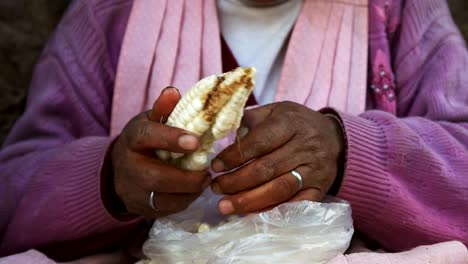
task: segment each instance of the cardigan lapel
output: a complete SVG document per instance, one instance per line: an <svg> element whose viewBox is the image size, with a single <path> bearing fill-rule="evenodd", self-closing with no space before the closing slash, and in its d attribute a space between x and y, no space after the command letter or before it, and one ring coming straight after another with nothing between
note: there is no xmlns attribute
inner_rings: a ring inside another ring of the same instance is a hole
<svg viewBox="0 0 468 264"><path fill-rule="evenodd" d="M184 0L171 0L166 9L166 14L164 18L163 25L161 32L160 38L155 51L150 84L145 104L146 109L151 109L155 99L159 96L160 92L167 86L173 83L173 79L175 72L175 67L178 49L180 45L179 41L182 24L184 8Z"/></svg>
<svg viewBox="0 0 468 264"><path fill-rule="evenodd" d="M113 97L110 132L111 136L119 134L127 122L134 116L143 110L151 68L164 14L167 0L139 0L134 2L124 38L119 59Z"/></svg>
<svg viewBox="0 0 468 264"><path fill-rule="evenodd" d="M222 70L219 26L215 0L140 0L134 2L122 46L114 91L110 134L114 136L121 132L126 123L134 116L143 111L150 108L164 87L171 85L178 87L182 94L186 93L188 89L202 77L212 74L220 74Z"/></svg>
<svg viewBox="0 0 468 264"><path fill-rule="evenodd" d="M350 0L344 1L322 0L305 0L304 6L294 27L287 52L275 101L289 100L304 104L313 109L318 109L328 106L354 114L363 112L365 108L367 69L367 23L368 19L367 10L367 0Z"/></svg>

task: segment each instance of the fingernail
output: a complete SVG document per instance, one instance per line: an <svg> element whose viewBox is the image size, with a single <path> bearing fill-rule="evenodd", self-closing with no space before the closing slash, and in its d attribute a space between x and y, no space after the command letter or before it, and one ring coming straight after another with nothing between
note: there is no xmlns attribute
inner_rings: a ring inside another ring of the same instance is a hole
<svg viewBox="0 0 468 264"><path fill-rule="evenodd" d="M180 94L179 90L175 87L171 86L170 86L168 86L162 90L161 95L166 93L172 90L178 91L176 92Z"/></svg>
<svg viewBox="0 0 468 264"><path fill-rule="evenodd" d="M220 195L222 195L222 191L218 183L214 182L216 183L212 183L211 186L211 188L213 192L214 193Z"/></svg>
<svg viewBox="0 0 468 264"><path fill-rule="evenodd" d="M234 208L232 202L227 200L223 200L219 202L219 211L223 214L230 214L234 212Z"/></svg>
<svg viewBox="0 0 468 264"><path fill-rule="evenodd" d="M243 138L248 134L249 130L250 129L246 127L242 127L239 129L238 136L239 134L239 138Z"/></svg>
<svg viewBox="0 0 468 264"><path fill-rule="evenodd" d="M167 87L166 87L161 91L161 95L165 94L167 92L172 88L174 87L169 86Z"/></svg>
<svg viewBox="0 0 468 264"><path fill-rule="evenodd" d="M198 144L198 140L195 136L189 135L183 135L178 138L178 143L181 148L188 150L192 150L196 149Z"/></svg>
<svg viewBox="0 0 468 264"><path fill-rule="evenodd" d="M225 167L223 161L219 159L214 159L212 163L212 169L216 172L220 172L224 171Z"/></svg>

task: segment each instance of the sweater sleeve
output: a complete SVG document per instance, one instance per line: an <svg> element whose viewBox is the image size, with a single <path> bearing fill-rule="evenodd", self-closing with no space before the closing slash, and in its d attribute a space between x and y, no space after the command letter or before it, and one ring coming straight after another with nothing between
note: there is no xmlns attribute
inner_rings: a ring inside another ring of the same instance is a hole
<svg viewBox="0 0 468 264"><path fill-rule="evenodd" d="M381 111L368 111L359 116L339 114L344 124L348 141L347 164L339 196L351 202L356 227L389 250L406 250L419 245L428 244L451 240L459 240L468 245L468 55L464 41L453 23L445 1L433 0L408 0L403 12L400 38L394 63L396 73L398 94L398 117Z"/></svg>
<svg viewBox="0 0 468 264"><path fill-rule="evenodd" d="M113 73L109 52L106 46L106 39L98 25L88 1L74 1L63 20L50 40L36 67L29 93L26 111L13 128L0 154L0 256L49 245L74 240L120 228L127 227L133 222L121 222L113 218L103 205L100 189L101 167L111 142L108 132L112 95Z"/></svg>

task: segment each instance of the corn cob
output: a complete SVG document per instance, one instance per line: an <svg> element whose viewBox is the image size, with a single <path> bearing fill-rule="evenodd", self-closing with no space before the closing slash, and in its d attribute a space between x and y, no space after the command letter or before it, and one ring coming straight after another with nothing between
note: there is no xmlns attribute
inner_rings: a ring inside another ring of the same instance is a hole
<svg viewBox="0 0 468 264"><path fill-rule="evenodd" d="M207 169L209 162L209 154L213 152L213 146L215 142L227 136L231 131L235 131L239 128L245 104L254 87L254 82L255 68L239 68L218 76L210 76L201 80L181 99L167 120L167 125L187 130L200 137L200 146L196 151L190 154L174 153L158 150L157 154L160 159L164 160L176 165L182 169L195 171Z"/></svg>

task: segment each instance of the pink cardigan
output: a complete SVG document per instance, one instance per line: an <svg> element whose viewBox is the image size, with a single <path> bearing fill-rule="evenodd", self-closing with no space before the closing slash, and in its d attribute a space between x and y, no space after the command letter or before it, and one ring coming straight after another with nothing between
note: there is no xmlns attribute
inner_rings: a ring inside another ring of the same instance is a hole
<svg viewBox="0 0 468 264"><path fill-rule="evenodd" d="M349 21L369 23L367 58L369 62L367 84L351 83L359 88L346 86L344 82L329 82L325 89L329 95L334 93L334 85L347 88L354 92L343 98L366 95L366 111L358 114L360 103L348 114L345 107L338 113L344 123L348 141L348 158L344 179L338 196L351 202L356 228L388 250L395 251L407 250L416 246L452 240L468 243L467 217L468 169L468 56L464 42L452 21L445 0L414 0L403 2L396 0L370 0L368 21L355 18L366 6L356 2L339 0L331 7L323 7L323 13L347 26ZM120 51L133 0L93 0L89 1L74 1L38 63L30 90L26 112L14 127L0 154L0 196L0 256L8 255L34 248L42 249L53 257L62 253L71 258L116 248L127 239L132 222L122 222L109 215L101 202L100 183L101 166L111 141L110 132L119 130L119 108L126 114L146 108L145 102L135 103L136 96L113 98L118 61L128 50ZM203 1L202 9L192 9L192 0L183 2L184 9L177 9L178 0L165 0L163 5L155 7L153 15L162 12L161 21L174 19L180 34L171 34L172 30L161 26L159 37L167 42L154 43L163 50L154 60L154 73L149 81L157 89L171 83L181 86L209 72L205 57L217 52L201 48L204 41L219 42L219 36L212 35L212 39L203 37L205 33L216 31L217 25L211 16L201 16L200 10L214 11L214 0ZM297 97L297 94L321 92L313 81L319 77L324 85L343 69L358 70L353 63L362 59L338 60L344 64L308 65L321 59L304 57L301 52L288 52L290 65L286 71L290 73L282 80L298 80L297 84L291 81L278 98L296 100L312 107L318 107L314 102L317 97ZM338 31L341 41L323 44L327 54L341 43L343 47L353 48L350 37L340 36L348 31ZM193 23L199 23L204 18L213 21L196 28L199 36L195 38L184 37ZM303 26L314 19L309 13L301 13ZM308 53L307 46L297 38L293 49L301 47ZM140 39L153 37L150 26ZM176 59L167 59L172 65L158 64L164 56ZM319 0L306 0L312 6L327 2ZM313 28L297 27L305 33L313 34ZM68 242L87 240L78 247ZM140 68L129 69L137 77ZM156 89L143 99L150 101ZM323 39L333 39L338 37L325 34ZM336 52L336 58L347 58L342 53ZM308 42L314 42L314 38L305 38ZM345 105L342 99L335 105ZM315 10L304 7L303 12ZM134 93L141 92L136 85Z"/></svg>

